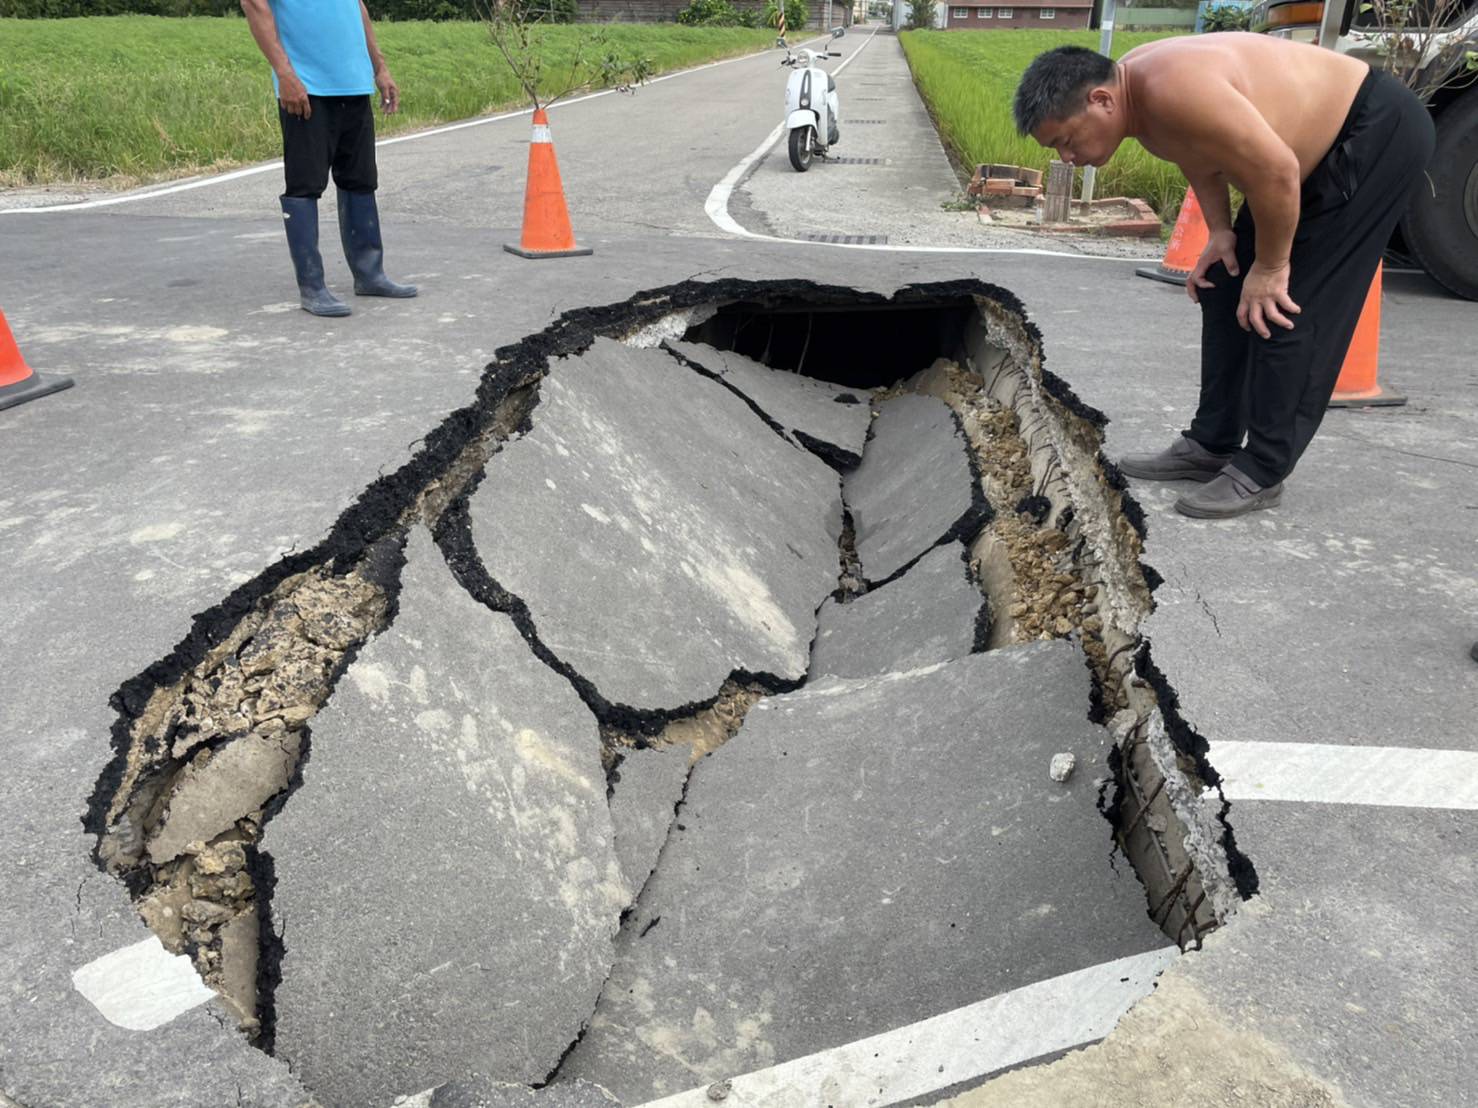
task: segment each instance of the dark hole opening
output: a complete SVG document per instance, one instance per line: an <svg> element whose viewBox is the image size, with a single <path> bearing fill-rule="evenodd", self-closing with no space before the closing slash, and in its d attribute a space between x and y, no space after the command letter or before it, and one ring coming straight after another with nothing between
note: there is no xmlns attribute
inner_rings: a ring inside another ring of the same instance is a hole
<svg viewBox="0 0 1478 1108"><path fill-rule="evenodd" d="M795 300L762 303L746 301L727 304L705 322L689 328L683 339L742 354L773 368L796 371L820 380L860 389L888 386L929 366L939 357L959 357L967 323L978 310L968 298L931 303L900 305L885 304L831 305Z"/></svg>

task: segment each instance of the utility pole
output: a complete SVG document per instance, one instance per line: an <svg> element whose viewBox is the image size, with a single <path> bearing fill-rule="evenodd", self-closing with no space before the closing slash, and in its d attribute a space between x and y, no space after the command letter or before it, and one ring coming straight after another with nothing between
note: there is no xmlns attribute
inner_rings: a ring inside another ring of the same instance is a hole
<svg viewBox="0 0 1478 1108"><path fill-rule="evenodd" d="M1104 0L1101 18L1101 34L1099 52L1107 56L1110 55L1113 34L1115 10L1115 0ZM1096 167L1090 165L1083 168L1081 202L1085 209L1090 206L1094 195Z"/></svg>

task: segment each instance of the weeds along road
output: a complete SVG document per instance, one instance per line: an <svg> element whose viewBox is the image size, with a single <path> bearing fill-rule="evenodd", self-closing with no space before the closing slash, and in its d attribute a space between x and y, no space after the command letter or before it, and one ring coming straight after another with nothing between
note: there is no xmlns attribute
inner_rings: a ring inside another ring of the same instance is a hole
<svg viewBox="0 0 1478 1108"><path fill-rule="evenodd" d="M558 105L549 113L561 174L577 234L628 234L649 231L695 234L717 233L703 209L710 190L781 121L786 71L777 64L783 52L776 49L659 78L630 95L609 92ZM517 227L521 220L530 124L527 113L384 142L378 151L381 207L393 249L395 227L407 222L430 221L499 228ZM273 168L192 189L173 191L96 209L121 215L258 218L275 210L281 189L281 169ZM855 32L835 41L843 63L869 40L868 33Z"/></svg>

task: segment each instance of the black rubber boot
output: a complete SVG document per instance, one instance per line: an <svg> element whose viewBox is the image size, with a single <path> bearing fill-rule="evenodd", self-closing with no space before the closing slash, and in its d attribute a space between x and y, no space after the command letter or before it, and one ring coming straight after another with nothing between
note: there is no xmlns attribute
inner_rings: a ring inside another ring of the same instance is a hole
<svg viewBox="0 0 1478 1108"><path fill-rule="evenodd" d="M317 199L282 196L280 200L287 239L299 287L301 308L317 316L338 317L351 315L351 308L325 288L322 259L318 247Z"/></svg>
<svg viewBox="0 0 1478 1108"><path fill-rule="evenodd" d="M402 298L416 297L418 290L416 286L397 283L386 277L383 268L383 249L376 201L374 192L350 192L340 189L338 193L338 212L341 237L347 261L354 276L354 290L357 295Z"/></svg>

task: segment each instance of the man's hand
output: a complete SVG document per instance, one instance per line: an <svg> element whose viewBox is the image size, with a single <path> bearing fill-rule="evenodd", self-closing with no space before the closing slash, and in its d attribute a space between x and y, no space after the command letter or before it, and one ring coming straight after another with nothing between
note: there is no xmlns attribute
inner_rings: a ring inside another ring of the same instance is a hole
<svg viewBox="0 0 1478 1108"><path fill-rule="evenodd" d="M399 107L399 90L387 67L381 66L375 73L375 80L380 96L380 104L385 115L395 114Z"/></svg>
<svg viewBox="0 0 1478 1108"><path fill-rule="evenodd" d="M1265 339L1270 338L1269 322L1291 330L1295 324L1283 313L1298 314L1302 309L1289 297L1288 286L1291 269L1287 263L1277 266L1267 266L1256 260L1249 270L1244 282L1237 314L1238 323L1245 330L1252 330Z"/></svg>
<svg viewBox="0 0 1478 1108"><path fill-rule="evenodd" d="M1190 299L1199 304L1199 289L1214 287L1214 283L1206 278L1207 271L1218 262L1224 265L1231 276L1236 277L1240 271L1236 257L1236 236L1234 231L1228 229L1211 232L1205 249L1187 278L1186 287Z"/></svg>
<svg viewBox="0 0 1478 1108"><path fill-rule="evenodd" d="M292 69L278 73L279 99L282 108L289 114L306 120L311 117L311 106L308 93L300 80Z"/></svg>

